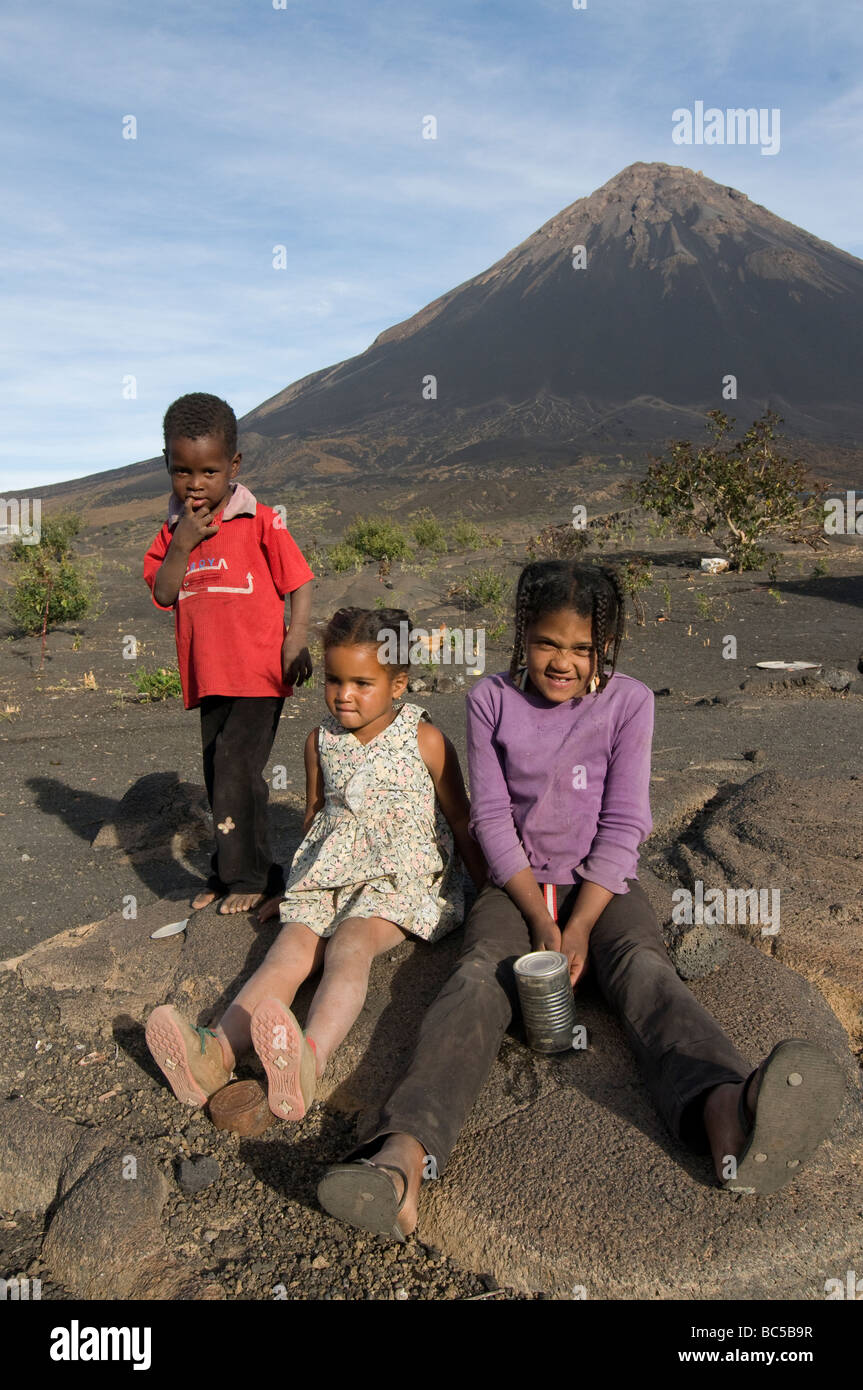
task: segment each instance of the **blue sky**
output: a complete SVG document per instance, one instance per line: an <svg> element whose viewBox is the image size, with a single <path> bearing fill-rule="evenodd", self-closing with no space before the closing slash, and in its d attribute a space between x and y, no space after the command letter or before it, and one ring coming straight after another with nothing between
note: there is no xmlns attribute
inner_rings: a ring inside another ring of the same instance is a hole
<svg viewBox="0 0 863 1390"><path fill-rule="evenodd" d="M271 0L79 1L70 6L6 0L0 35L0 99L5 191L0 208L3 279L1 360L4 426L0 489L31 489L157 454L164 408L185 390L213 390L242 414L301 376L360 352L384 329L488 266L558 211L638 159L690 165L853 254L862 256L863 34L858 0L675 0L588 0L584 11L563 0L289 1L277 11ZM677 146L671 140L673 109L709 105L781 109L781 150L765 157L757 146ZM438 139L422 139L422 118L437 117ZM287 269L273 269L273 246L287 247ZM136 118L137 139L123 139L123 117ZM122 396L127 376L136 378L136 398Z"/></svg>

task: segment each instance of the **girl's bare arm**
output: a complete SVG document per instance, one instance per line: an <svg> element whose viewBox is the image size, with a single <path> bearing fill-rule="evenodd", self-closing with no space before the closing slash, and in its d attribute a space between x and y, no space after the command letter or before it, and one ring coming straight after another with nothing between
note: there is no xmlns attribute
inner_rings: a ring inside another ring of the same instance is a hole
<svg viewBox="0 0 863 1390"><path fill-rule="evenodd" d="M320 765L319 752L319 728L314 728L307 737L304 752L306 783L306 807L303 825L303 835L307 834L317 812L323 808L324 800L323 776Z"/></svg>
<svg viewBox="0 0 863 1390"><path fill-rule="evenodd" d="M455 842L464 863L478 890L482 887L487 877L487 867L481 848L470 834L468 826L470 809L457 753L451 742L437 727L422 721L417 728L419 750L432 779L441 808L452 830Z"/></svg>

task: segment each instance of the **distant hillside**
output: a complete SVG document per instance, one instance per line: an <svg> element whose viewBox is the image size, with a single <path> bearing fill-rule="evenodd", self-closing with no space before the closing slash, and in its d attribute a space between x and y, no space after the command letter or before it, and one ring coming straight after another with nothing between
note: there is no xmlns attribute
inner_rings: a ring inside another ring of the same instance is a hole
<svg viewBox="0 0 863 1390"><path fill-rule="evenodd" d="M297 381L245 416L241 424L247 476L261 488L354 481L491 476L500 466L569 468L583 455L638 458L670 437L701 435L705 410L718 406L746 424L770 405L784 417L788 434L812 443L806 454L821 471L854 474L863 444L863 262L777 217L739 192L686 168L637 162L557 215L497 263L380 335L364 353ZM45 491L103 507L164 496L164 463L151 460ZM729 373L737 378L737 400L722 400L722 382ZM423 399L428 377L436 378L436 399ZM572 267L576 247L584 247L585 268Z"/></svg>

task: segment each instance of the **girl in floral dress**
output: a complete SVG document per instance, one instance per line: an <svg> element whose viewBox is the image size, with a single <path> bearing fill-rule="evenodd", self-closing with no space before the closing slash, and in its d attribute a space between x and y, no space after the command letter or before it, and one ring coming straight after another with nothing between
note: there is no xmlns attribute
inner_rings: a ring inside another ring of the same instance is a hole
<svg viewBox="0 0 863 1390"><path fill-rule="evenodd" d="M432 943L463 920L462 861L479 889L486 877L485 859L467 827L470 812L456 751L420 706L398 700L408 687L408 664L386 661L411 622L404 611L345 608L335 613L324 634L326 716L305 742L306 806L304 837L294 856L283 899L266 902L258 914L262 922L279 911L283 927L260 967L247 982L213 1030L191 1027L172 1005L156 1009L146 1024L149 1049L181 1102L201 1106L229 1080L236 1061L253 1045L267 1072L270 1109L281 1118L299 1121L313 1101L315 1082L363 1009L372 959L412 936ZM322 966L324 971L302 1032L290 1008L300 984Z"/></svg>

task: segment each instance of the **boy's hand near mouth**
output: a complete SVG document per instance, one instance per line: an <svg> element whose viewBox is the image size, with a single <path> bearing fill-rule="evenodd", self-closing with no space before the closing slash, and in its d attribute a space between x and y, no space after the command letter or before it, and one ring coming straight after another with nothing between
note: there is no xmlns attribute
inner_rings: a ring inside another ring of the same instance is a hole
<svg viewBox="0 0 863 1390"><path fill-rule="evenodd" d="M187 498L182 515L177 523L163 564L156 578L153 589L153 596L159 604L169 608L176 600L187 568L189 555L202 541L218 533L219 527L210 523L212 515L206 502L196 509L191 498Z"/></svg>

